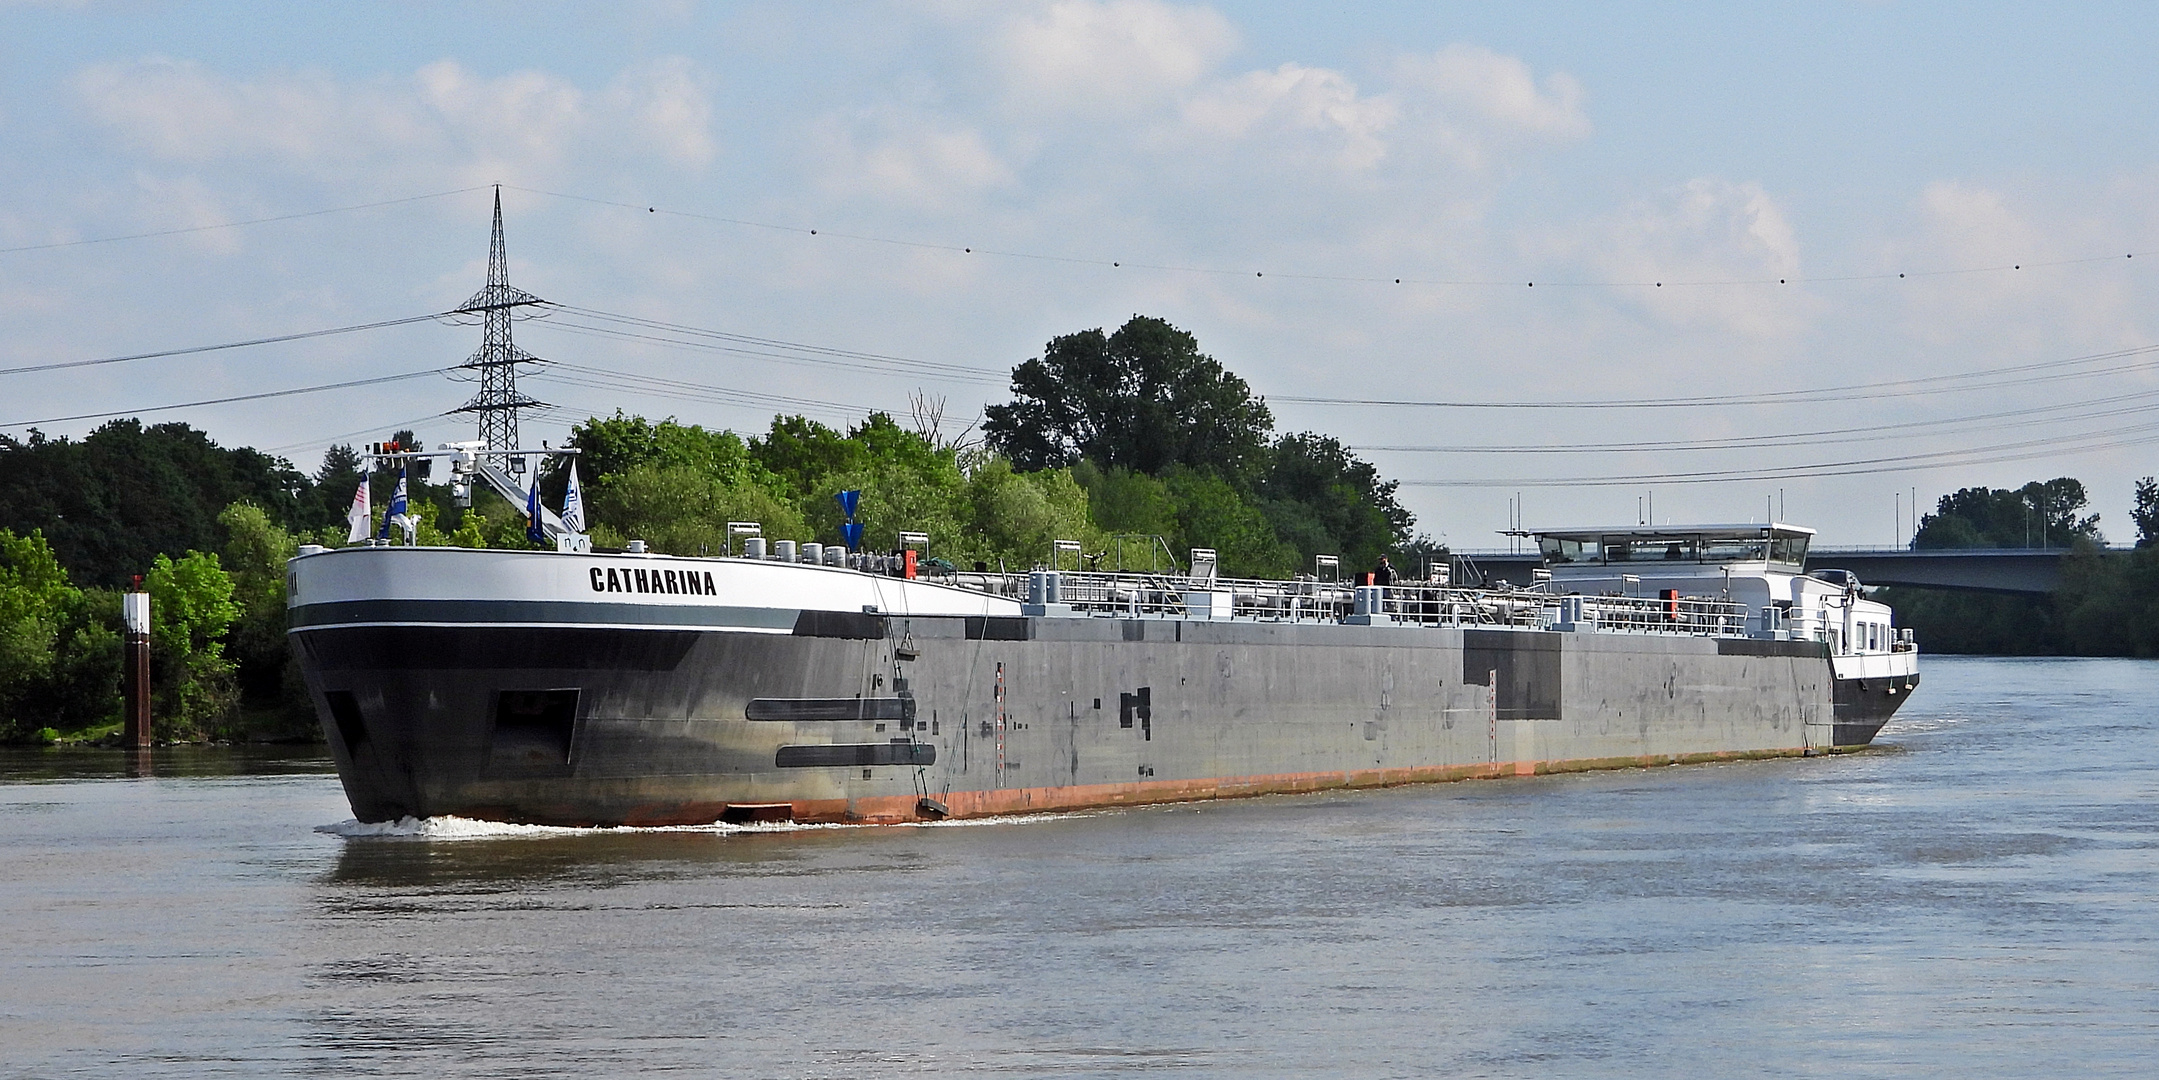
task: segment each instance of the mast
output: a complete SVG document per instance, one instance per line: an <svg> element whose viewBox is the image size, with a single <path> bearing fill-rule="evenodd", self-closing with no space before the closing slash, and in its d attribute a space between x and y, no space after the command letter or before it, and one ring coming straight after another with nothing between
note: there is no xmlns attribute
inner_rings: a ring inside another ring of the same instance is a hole
<svg viewBox="0 0 2159 1080"><path fill-rule="evenodd" d="M464 405L453 411L478 413L478 437L488 450L517 450L519 408L544 408L547 404L519 393L516 384L517 366L541 360L516 346L512 339L513 310L517 307L544 304L544 300L511 286L508 279L500 186L496 186L486 286L454 311L483 317L483 345L460 367L477 370L481 389Z"/></svg>

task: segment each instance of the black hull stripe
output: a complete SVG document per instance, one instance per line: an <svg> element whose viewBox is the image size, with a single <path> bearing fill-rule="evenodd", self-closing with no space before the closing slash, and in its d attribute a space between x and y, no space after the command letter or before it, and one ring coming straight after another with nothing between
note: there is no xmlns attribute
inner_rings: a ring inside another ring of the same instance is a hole
<svg viewBox="0 0 2159 1080"><path fill-rule="evenodd" d="M750 701L746 708L746 718L753 721L889 721L913 718L901 698L758 698Z"/></svg>
<svg viewBox="0 0 2159 1080"><path fill-rule="evenodd" d="M296 606L289 611L292 630L371 624L544 625L629 626L750 629L786 633L794 630L800 613L796 610L729 606L641 604L575 601L429 600L362 600Z"/></svg>

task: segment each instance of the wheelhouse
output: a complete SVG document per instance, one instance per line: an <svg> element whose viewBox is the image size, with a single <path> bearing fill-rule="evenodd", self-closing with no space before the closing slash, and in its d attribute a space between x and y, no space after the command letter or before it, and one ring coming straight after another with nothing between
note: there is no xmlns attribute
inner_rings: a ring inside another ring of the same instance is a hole
<svg viewBox="0 0 2159 1080"><path fill-rule="evenodd" d="M1641 526L1537 532L1543 562L1549 568L1645 568L1659 573L1690 565L1743 568L1800 575L1814 530L1785 524L1692 526L1682 528Z"/></svg>

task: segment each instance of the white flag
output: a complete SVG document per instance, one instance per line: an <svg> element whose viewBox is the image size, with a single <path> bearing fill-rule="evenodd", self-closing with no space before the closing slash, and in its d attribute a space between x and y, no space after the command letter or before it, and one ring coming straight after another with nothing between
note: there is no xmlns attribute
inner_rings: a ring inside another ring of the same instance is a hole
<svg viewBox="0 0 2159 1080"><path fill-rule="evenodd" d="M369 474L362 471L354 498L348 513L348 543L355 543L369 539L372 533L372 518Z"/></svg>
<svg viewBox="0 0 2159 1080"><path fill-rule="evenodd" d="M585 531L584 511L575 459L573 458L570 464L561 518L564 525L571 533L580 534Z"/></svg>

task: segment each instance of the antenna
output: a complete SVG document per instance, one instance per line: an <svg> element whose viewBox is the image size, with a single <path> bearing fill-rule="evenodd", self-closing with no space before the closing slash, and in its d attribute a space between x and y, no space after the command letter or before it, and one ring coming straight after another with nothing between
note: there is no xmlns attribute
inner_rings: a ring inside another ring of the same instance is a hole
<svg viewBox="0 0 2159 1080"><path fill-rule="evenodd" d="M544 300L509 285L508 278L500 189L496 186L486 287L453 311L483 316L483 344L461 367L479 371L480 390L468 403L453 411L478 413L478 438L488 450L515 450L518 446L518 410L522 408L546 408L547 404L520 394L515 385L518 364L540 362L536 357L515 346L512 340L512 312L517 307L544 304Z"/></svg>

